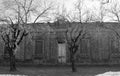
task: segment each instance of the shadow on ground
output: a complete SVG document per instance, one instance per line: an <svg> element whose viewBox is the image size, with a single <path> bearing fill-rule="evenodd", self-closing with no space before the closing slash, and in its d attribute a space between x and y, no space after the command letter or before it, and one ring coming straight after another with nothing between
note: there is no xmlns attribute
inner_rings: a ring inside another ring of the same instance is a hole
<svg viewBox="0 0 120 76"><path fill-rule="evenodd" d="M94 76L108 72L112 71L113 72L120 72L120 67L114 66L85 66L79 67L81 66L77 67L77 72L73 73L71 72L71 68L69 67L64 67L66 66L62 67L39 67L41 66L37 67L38 66L34 67L21 67L19 66L17 67L18 71L14 72L9 72L9 67L5 66L3 67L2 65L0 68L0 74L8 74L17 75L17 74L21 75L36 76Z"/></svg>

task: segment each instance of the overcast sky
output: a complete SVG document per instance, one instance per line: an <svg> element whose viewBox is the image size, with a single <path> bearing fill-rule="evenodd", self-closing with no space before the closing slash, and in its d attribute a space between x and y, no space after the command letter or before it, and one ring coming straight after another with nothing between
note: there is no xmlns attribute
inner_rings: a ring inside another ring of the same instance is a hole
<svg viewBox="0 0 120 76"><path fill-rule="evenodd" d="M55 2L56 4L62 7L64 5L67 10L67 12L71 12L70 13L75 10L74 8L76 7L74 6L77 0L49 0ZM84 0L84 4L83 8L84 10L88 9L91 10L95 10L95 13L98 13L100 10L100 0ZM2 2L2 0L0 0L1 5L0 3L0 9L3 9ZM120 2L120 0L110 0L111 4L113 1L117 1ZM109 7L110 4L107 4L106 7ZM109 19L110 18L106 18L107 22ZM3 12L1 14L5 12L1 11L0 12ZM104 1L106 0L102 0ZM36 1L37 1L38 0L36 0ZM7 12L7 14L8 14L8 13Z"/></svg>
<svg viewBox="0 0 120 76"><path fill-rule="evenodd" d="M53 2L54 2L59 5L62 6L64 3L65 8L66 6L67 11L70 11L74 9L74 6L77 0L49 0ZM97 0L84 0L84 5L85 5L89 8L95 7L99 7L99 1ZM2 5L2 0L0 0L0 8L1 10L3 6ZM37 1L38 0L36 0L36 1Z"/></svg>

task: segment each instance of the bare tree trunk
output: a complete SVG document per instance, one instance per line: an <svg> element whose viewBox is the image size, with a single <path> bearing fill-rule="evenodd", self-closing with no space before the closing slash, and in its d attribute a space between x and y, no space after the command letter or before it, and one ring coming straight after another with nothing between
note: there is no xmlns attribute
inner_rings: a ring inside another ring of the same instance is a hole
<svg viewBox="0 0 120 76"><path fill-rule="evenodd" d="M15 60L15 56L12 49L10 48L9 52L10 60L10 71L16 71L17 69L16 70Z"/></svg>
<svg viewBox="0 0 120 76"><path fill-rule="evenodd" d="M75 54L71 53L71 64L72 72L76 72L77 71L75 66L75 62L74 55Z"/></svg>

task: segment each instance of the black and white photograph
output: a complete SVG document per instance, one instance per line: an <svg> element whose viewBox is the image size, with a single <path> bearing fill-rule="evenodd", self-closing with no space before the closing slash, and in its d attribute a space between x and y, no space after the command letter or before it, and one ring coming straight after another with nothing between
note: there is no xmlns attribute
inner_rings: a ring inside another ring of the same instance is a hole
<svg viewBox="0 0 120 76"><path fill-rule="evenodd" d="M120 0L0 0L0 76L120 76Z"/></svg>

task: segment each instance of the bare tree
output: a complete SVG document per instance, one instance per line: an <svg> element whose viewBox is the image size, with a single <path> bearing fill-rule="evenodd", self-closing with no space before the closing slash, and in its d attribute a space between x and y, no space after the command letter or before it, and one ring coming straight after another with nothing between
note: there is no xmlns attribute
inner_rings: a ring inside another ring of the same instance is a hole
<svg viewBox="0 0 120 76"><path fill-rule="evenodd" d="M99 12L98 14L98 16L95 12L93 18L94 16L93 20L94 19L93 21L99 21L100 23L104 22L104 18L106 15L106 9L105 5L109 3L109 0L98 0L100 3L99 11L98 8L94 7L94 10Z"/></svg>
<svg viewBox="0 0 120 76"><path fill-rule="evenodd" d="M104 17L105 17L107 13L106 14L107 10L106 12L106 6L105 5L109 3L109 0L97 0L100 2L100 6L98 11L98 7L94 6L93 8L95 9L91 10L90 9L91 14L90 17L86 19L89 19L90 18L91 21L96 22L97 21L101 23L104 22ZM94 1L95 0L93 0L93 1ZM88 15L88 12L87 13ZM96 13L97 12L99 13Z"/></svg>
<svg viewBox="0 0 120 76"><path fill-rule="evenodd" d="M17 48L22 41L24 37L28 35L30 31L30 30L27 25L29 23L31 15L35 14L36 17L34 21L33 20L33 24L36 23L39 18L44 17L48 14L48 12L52 7L50 2L49 6L48 4L45 3L47 2L43 2L43 4L41 2L39 3L43 5L40 6L34 6L33 3L34 5L34 0L7 0L3 1L5 3L3 3L6 8L5 10L13 11L11 12L15 14L11 16L9 15L7 15L5 19L1 19L2 22L6 22L8 25L8 27L6 27L6 30L3 30L1 35L3 39L4 43L5 41L5 46L9 52L10 62L10 71L16 71L15 60L15 52L17 49ZM40 10L37 10L38 9Z"/></svg>
<svg viewBox="0 0 120 76"><path fill-rule="evenodd" d="M73 19L74 17L74 21L75 19L76 21L81 23L84 22L90 22L94 20L94 15L92 13L94 12L90 9L88 9L87 4L86 6L84 1L86 0L77 0L77 1L74 6L75 7L75 11L73 15L74 16L70 15Z"/></svg>
<svg viewBox="0 0 120 76"><path fill-rule="evenodd" d="M111 8L105 10L109 11L107 12L110 13L109 17L114 21L120 22L120 8L119 10L120 6L119 2L116 2L112 4L111 7Z"/></svg>
<svg viewBox="0 0 120 76"><path fill-rule="evenodd" d="M82 22L82 18L84 14L82 8L83 10L83 4L84 0L77 0L77 2L75 4L75 8L78 13L77 14L77 18L80 23Z"/></svg>
<svg viewBox="0 0 120 76"><path fill-rule="evenodd" d="M96 20L95 17L95 13L91 10L86 10L85 12L85 16L83 20L83 22L88 23L88 22L92 22Z"/></svg>
<svg viewBox="0 0 120 76"><path fill-rule="evenodd" d="M77 53L78 49L80 46L79 47L79 43L84 37L85 39L85 35L86 33L84 27L80 24L81 25L71 26L73 27L68 27L67 31L66 32L66 41L68 45L68 47L70 54L70 58L71 64L72 72L76 72L75 61L75 54ZM68 24L71 25L71 23ZM81 27L81 28L78 27L82 26ZM75 27L75 28L74 29L74 27Z"/></svg>
<svg viewBox="0 0 120 76"><path fill-rule="evenodd" d="M25 30L21 30L19 26L17 25L19 24L14 24L12 20L10 18L10 22L10 23L8 23L9 21L7 20L3 20L6 22L9 24L6 25L9 25L3 28L5 29L1 31L1 36L5 44L5 48L6 50L3 51L8 51L10 60L10 71L15 71L16 70L15 61L15 53L18 48L18 47L20 44L24 36L26 36L28 34Z"/></svg>
<svg viewBox="0 0 120 76"><path fill-rule="evenodd" d="M100 22L101 22L105 21L103 20L106 15L106 13L104 5L110 2L108 1L110 0L107 0L103 1L105 0L100 0Z"/></svg>
<svg viewBox="0 0 120 76"><path fill-rule="evenodd" d="M66 42L70 56L70 60L72 71L72 72L76 72L77 71L75 65L75 54L77 53L79 46L79 42L84 38L85 38L86 33L85 28L82 24L82 22L77 25L73 26L72 23L73 21L74 23L74 19L72 19L76 17L72 16L70 15L72 14L68 14L65 8L66 7L62 8L63 10L61 14L59 13L56 19L57 19L57 22L59 22L59 20L66 24L67 27L65 32L65 36Z"/></svg>

